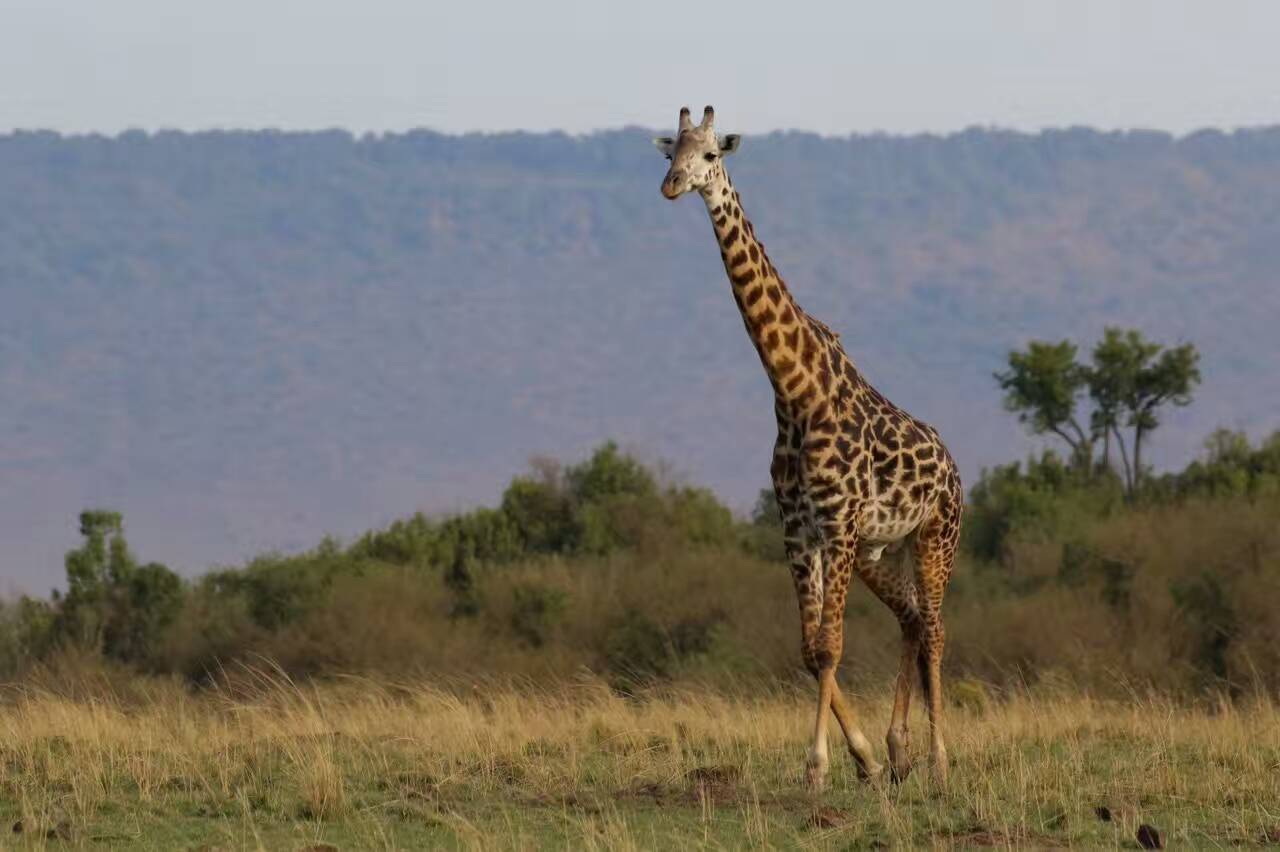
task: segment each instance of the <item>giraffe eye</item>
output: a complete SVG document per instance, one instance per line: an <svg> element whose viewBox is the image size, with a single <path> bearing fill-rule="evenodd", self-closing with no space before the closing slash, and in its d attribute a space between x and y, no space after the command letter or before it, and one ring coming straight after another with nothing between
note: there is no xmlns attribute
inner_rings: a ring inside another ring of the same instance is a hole
<svg viewBox="0 0 1280 852"><path fill-rule="evenodd" d="M709 162L711 162L717 159L717 154L709 152L704 155L704 159Z"/></svg>
<svg viewBox="0 0 1280 852"><path fill-rule="evenodd" d="M665 154L664 157L667 161L671 161L673 156L669 154Z"/></svg>

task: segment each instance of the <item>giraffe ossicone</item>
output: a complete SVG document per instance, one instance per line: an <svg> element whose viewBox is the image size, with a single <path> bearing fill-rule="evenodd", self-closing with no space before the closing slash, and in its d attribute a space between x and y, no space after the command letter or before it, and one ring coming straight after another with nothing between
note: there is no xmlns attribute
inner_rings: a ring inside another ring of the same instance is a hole
<svg viewBox="0 0 1280 852"><path fill-rule="evenodd" d="M740 136L714 132L714 110L707 106L701 124L693 125L688 107L681 108L676 136L654 138L654 144L671 162L660 189L671 200L696 190L706 205L737 306L774 391L778 428L770 470L801 615L803 663L818 682L818 704L808 762L808 782L821 788L827 772L827 719L833 713L863 777L878 777L882 771L837 684L835 674L843 649L843 618L849 581L855 573L896 615L902 632L901 658L888 734L889 776L898 781L910 770L907 720L913 683L919 677L929 718L931 759L937 780L946 781L947 761L941 730L941 665L944 641L941 607L959 541L963 496L957 468L936 430L897 407L871 386L848 357L837 334L801 309L764 251L724 167L724 157L739 149Z"/></svg>

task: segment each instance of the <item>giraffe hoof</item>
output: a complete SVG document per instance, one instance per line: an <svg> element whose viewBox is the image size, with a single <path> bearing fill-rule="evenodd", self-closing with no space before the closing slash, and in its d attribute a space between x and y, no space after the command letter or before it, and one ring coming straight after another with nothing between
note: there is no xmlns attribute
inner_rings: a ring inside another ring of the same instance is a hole
<svg viewBox="0 0 1280 852"><path fill-rule="evenodd" d="M875 765L868 767L858 763L856 766L857 778L862 782L875 784L880 782L885 776L886 772L885 768L879 765Z"/></svg>
<svg viewBox="0 0 1280 852"><path fill-rule="evenodd" d="M912 764L909 762L904 762L900 764L891 763L887 769L887 774L890 781L894 784L901 784L906 780L912 769Z"/></svg>
<svg viewBox="0 0 1280 852"><path fill-rule="evenodd" d="M806 774L806 786L809 791L813 793L820 793L825 789L826 783L826 777L825 772L814 766L808 766Z"/></svg>

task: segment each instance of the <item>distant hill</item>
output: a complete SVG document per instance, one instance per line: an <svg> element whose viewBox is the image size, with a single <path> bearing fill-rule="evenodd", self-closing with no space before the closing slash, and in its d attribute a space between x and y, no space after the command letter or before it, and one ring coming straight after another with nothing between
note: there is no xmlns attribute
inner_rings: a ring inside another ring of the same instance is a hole
<svg viewBox="0 0 1280 852"><path fill-rule="evenodd" d="M266 549L308 546L324 531L346 536L418 509L451 510L494 499L531 453L571 457L610 437L745 506L765 482L773 426L768 387L739 321L700 202L666 203L657 190L665 166L640 128L582 136L521 134L449 136L426 132L356 138L342 132L127 133L113 138L24 133L0 137L0 538L0 578L42 591L61 576L60 554L75 543L74 513L91 504L121 509L138 551L189 572ZM1194 406L1173 416L1154 438L1154 461L1182 461L1217 424L1262 432L1280 427L1280 128L1190 135L1074 129L1030 135L976 129L949 136L823 138L798 132L748 138L729 166L749 214L803 307L837 329L862 369L889 396L941 429L971 482L981 466L1018 457L1034 445L1003 412L991 376L1007 350L1032 337L1094 339L1106 323L1136 326L1158 341L1192 340L1203 350L1205 383Z"/></svg>

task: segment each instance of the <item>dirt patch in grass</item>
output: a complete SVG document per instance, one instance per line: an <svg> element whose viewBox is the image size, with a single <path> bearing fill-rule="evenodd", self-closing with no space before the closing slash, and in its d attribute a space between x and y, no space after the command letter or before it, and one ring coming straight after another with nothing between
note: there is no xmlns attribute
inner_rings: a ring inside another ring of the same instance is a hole
<svg viewBox="0 0 1280 852"><path fill-rule="evenodd" d="M741 771L735 766L700 766L690 770L684 775L689 787L690 796L694 802L712 804L733 801L737 796L738 783L741 778Z"/></svg>
<svg viewBox="0 0 1280 852"><path fill-rule="evenodd" d="M1007 832L989 829L982 826L974 826L966 831L946 836L950 842L960 846L987 847L1054 848L1068 845L1064 839L1022 831Z"/></svg>

